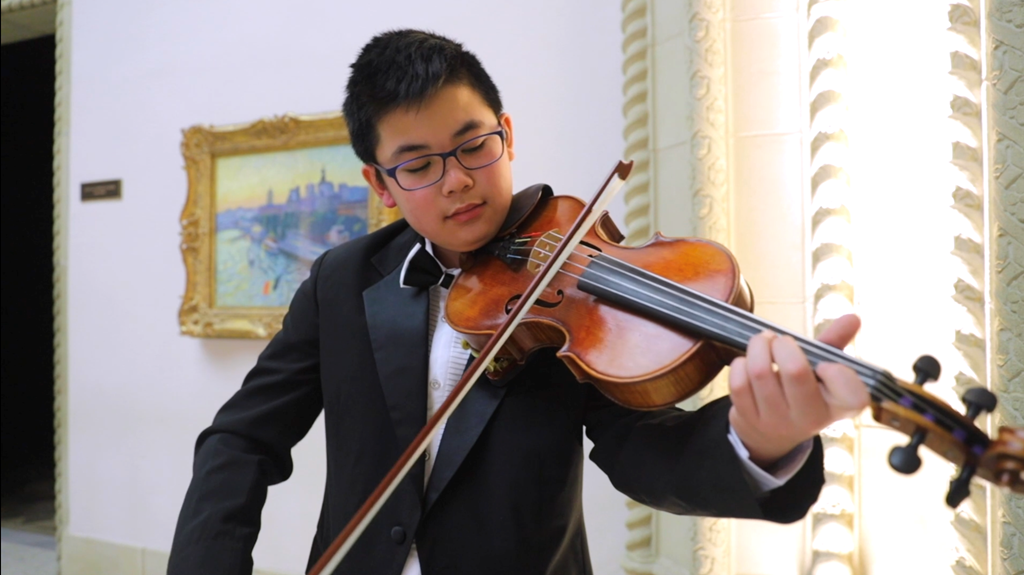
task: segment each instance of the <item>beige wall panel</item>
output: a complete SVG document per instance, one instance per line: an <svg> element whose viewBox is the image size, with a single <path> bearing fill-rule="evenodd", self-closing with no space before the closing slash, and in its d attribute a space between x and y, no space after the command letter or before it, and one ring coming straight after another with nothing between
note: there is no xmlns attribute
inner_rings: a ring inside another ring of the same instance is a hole
<svg viewBox="0 0 1024 575"><path fill-rule="evenodd" d="M143 549L143 571L142 575L166 575L169 562L169 553L162 551L158 551L150 549Z"/></svg>
<svg viewBox="0 0 1024 575"><path fill-rule="evenodd" d="M91 575L100 574L135 575L143 575L143 554L142 549L108 542L104 542L88 538L65 535L63 539L63 552L61 568L61 575Z"/></svg>
<svg viewBox="0 0 1024 575"><path fill-rule="evenodd" d="M798 7L798 2L791 0L732 0L730 7L730 15L733 20L741 20L755 18L762 18L780 16L791 16L797 13Z"/></svg>
<svg viewBox="0 0 1024 575"><path fill-rule="evenodd" d="M756 18L731 22L729 31L730 47L730 80L729 97L731 104L731 133L738 135L757 133L799 132L803 124L801 107L800 48L798 19L793 16ZM735 155L736 169L742 169L743 159Z"/></svg>
<svg viewBox="0 0 1024 575"><path fill-rule="evenodd" d="M801 96L799 24L795 2L739 2L730 2L728 27L730 160L731 247L754 293L756 314L802 333L806 330L805 221ZM783 525L755 521L733 522L732 573L739 575L786 575L800 573L806 563L806 523Z"/></svg>
<svg viewBox="0 0 1024 575"><path fill-rule="evenodd" d="M663 42L657 43L652 51L654 80L653 85L654 97L653 101L654 113L657 120L652 129L654 133L653 143L655 150L689 141L690 137L690 123L688 115L670 112L688 97L690 89L690 83L686 75L688 65L686 55L686 41L685 36L677 35Z"/></svg>
<svg viewBox="0 0 1024 575"><path fill-rule="evenodd" d="M657 197L657 212L655 216L655 229L670 237L688 237L693 235L693 203L690 184L691 178L691 167L689 163L690 145L686 142L654 151L655 164L657 167L654 182L654 192Z"/></svg>
<svg viewBox="0 0 1024 575"><path fill-rule="evenodd" d="M804 219L801 163L803 138L797 133L793 134L734 138L733 144L733 249L742 271L753 289L756 302L802 302L805 298L804 257Z"/></svg>
<svg viewBox="0 0 1024 575"><path fill-rule="evenodd" d="M943 527L949 524L951 513L942 501L948 485L949 474L934 473L943 469L952 470L948 463L928 450L921 449L922 471L909 478L892 470L886 462L892 446L906 443L906 436L875 424L865 424L860 428L859 449L863 464L857 469L861 485L871 487L860 492L859 522L871 530L860 538L861 575L949 574L954 554L954 542L951 530Z"/></svg>
<svg viewBox="0 0 1024 575"><path fill-rule="evenodd" d="M804 547L802 543L804 536L804 525L801 521L786 526L763 521L735 521L733 531L733 575L799 575L804 564Z"/></svg>
<svg viewBox="0 0 1024 575"><path fill-rule="evenodd" d="M168 552L65 534L63 541L63 551L61 575L166 575L169 557ZM255 568L252 575L280 575L282 574Z"/></svg>
<svg viewBox="0 0 1024 575"><path fill-rule="evenodd" d="M662 45L666 42L677 37L686 37L688 29L687 21L688 15L688 1L665 1L657 0L651 3L651 18L653 33L653 45L657 47ZM686 63L684 54L682 62Z"/></svg>
<svg viewBox="0 0 1024 575"><path fill-rule="evenodd" d="M787 302L776 302L757 300L755 304L755 313L759 316L773 322L782 327L799 332L805 331L807 326L807 303L803 301Z"/></svg>

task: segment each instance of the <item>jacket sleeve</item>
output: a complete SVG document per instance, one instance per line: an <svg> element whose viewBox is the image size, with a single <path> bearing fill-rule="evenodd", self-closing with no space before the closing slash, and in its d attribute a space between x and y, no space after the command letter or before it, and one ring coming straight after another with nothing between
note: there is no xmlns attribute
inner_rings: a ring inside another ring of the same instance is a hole
<svg viewBox="0 0 1024 575"><path fill-rule="evenodd" d="M728 414L731 404L728 397L720 398L695 411L668 409L653 411L637 411L618 406L603 396L593 386L585 385L588 407L585 417L588 435L595 445L589 456L607 475L617 489L636 501L656 509L678 514L759 519L788 523L802 519L814 503L824 482L822 445L817 437L810 455L800 471L783 486L762 494L756 493L750 484L735 449L728 440Z"/></svg>
<svg viewBox="0 0 1024 575"><path fill-rule="evenodd" d="M253 567L251 553L259 533L261 512L269 486L289 478L293 468L290 450L309 430L322 408L319 361L319 332L317 280L324 255L312 265L310 276L300 286L283 321L282 329L269 343L239 389L217 413L211 426L201 433L196 443L193 476L180 512L173 540L167 575L250 575Z"/></svg>

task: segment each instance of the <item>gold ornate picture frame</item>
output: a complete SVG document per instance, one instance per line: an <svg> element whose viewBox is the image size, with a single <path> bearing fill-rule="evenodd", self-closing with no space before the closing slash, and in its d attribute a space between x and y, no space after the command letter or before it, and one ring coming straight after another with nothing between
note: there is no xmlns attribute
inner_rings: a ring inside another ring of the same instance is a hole
<svg viewBox="0 0 1024 575"><path fill-rule="evenodd" d="M181 333L197 337L269 338L279 330L288 305L300 282L308 276L310 263L326 249L377 229L401 217L397 210L385 208L367 187L359 171L363 164L353 154L346 125L340 112L315 116L280 116L243 125L221 126L194 126L183 131L182 151L188 176L188 196L181 218L181 247L187 275L186 288L179 315Z"/></svg>

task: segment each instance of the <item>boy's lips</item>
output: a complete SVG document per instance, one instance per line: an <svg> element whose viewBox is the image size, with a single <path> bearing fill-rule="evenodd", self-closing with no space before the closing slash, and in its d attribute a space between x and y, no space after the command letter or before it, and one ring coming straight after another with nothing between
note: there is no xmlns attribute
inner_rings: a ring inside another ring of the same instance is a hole
<svg viewBox="0 0 1024 575"><path fill-rule="evenodd" d="M463 220L469 219L478 214L485 202L479 202L477 203L465 204L452 211L447 217L448 219Z"/></svg>

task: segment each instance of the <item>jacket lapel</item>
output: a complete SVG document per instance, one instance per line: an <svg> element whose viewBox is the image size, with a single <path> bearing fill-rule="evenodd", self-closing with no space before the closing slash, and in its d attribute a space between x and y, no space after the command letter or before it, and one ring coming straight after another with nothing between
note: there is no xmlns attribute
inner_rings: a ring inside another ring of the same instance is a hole
<svg viewBox="0 0 1024 575"><path fill-rule="evenodd" d="M506 387L492 384L485 374L476 382L450 417L445 427L435 462L428 482L424 507L424 514L426 514L455 473L476 441L505 394Z"/></svg>
<svg viewBox="0 0 1024 575"><path fill-rule="evenodd" d="M400 287L401 264L419 237L410 227L376 255L372 261L384 278L364 291L363 296L369 333L377 370L400 450L404 451L426 423L426 384L428 365L426 346L429 306L429 293L425 290ZM424 475L423 464L417 464L409 473L413 485L423 487Z"/></svg>
<svg viewBox="0 0 1024 575"><path fill-rule="evenodd" d="M367 322L375 362L400 449L405 450L426 423L426 407L428 362L427 343L429 304L429 291L400 287L401 265L420 236L410 228L398 236L371 260L384 279L363 291ZM492 382L482 375L446 423L443 436L426 491L425 513L447 485L476 441L505 394L504 382ZM421 487L424 482L424 467L421 462L410 471L408 480Z"/></svg>

